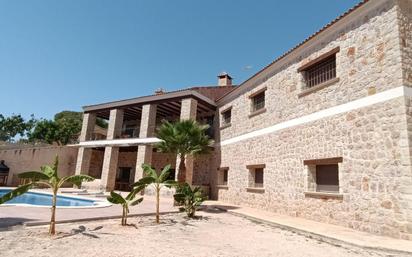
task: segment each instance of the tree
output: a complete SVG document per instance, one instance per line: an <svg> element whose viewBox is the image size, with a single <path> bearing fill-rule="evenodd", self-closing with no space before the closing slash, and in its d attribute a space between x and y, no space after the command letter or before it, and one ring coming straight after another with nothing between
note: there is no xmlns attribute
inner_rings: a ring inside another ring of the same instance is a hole
<svg viewBox="0 0 412 257"><path fill-rule="evenodd" d="M79 124L80 124L79 129L80 132L82 122L83 120L83 114L82 112L68 111L63 111L56 114L55 113L54 120L56 121L64 119L69 120L71 120ZM106 128L109 126L108 125L107 121L101 118L96 118L96 125L102 128Z"/></svg>
<svg viewBox="0 0 412 257"><path fill-rule="evenodd" d="M142 167L144 171L145 176L134 184L133 183L132 187L142 187L144 188L150 185L153 185L155 189L156 199L156 223L159 223L160 195L160 189L164 186L168 187L172 187L176 185L176 181L172 180L168 180L171 165L170 164L164 167L159 176L156 171L151 166L147 164L143 164Z"/></svg>
<svg viewBox="0 0 412 257"><path fill-rule="evenodd" d="M38 141L43 142L50 144L56 143L61 144L58 137L59 132L58 131L58 127L55 121L49 120L42 119L42 120L36 122L33 131L32 131L28 133L28 138L30 142L34 142Z"/></svg>
<svg viewBox="0 0 412 257"><path fill-rule="evenodd" d="M57 121L62 119L71 120L75 121L81 124L83 117L83 113L81 112L69 111L65 110L55 114L54 117L54 121Z"/></svg>
<svg viewBox="0 0 412 257"><path fill-rule="evenodd" d="M95 179L93 177L86 175L75 175L67 176L60 178L58 175L58 156L56 156L53 166L46 165L41 167L41 171L31 171L20 173L17 177L24 179L30 179L31 181L29 183L19 187L6 194L0 198L0 205L14 198L27 192L27 191L35 186L43 185L51 188L53 194L52 199L51 217L49 229L49 235L55 235L55 217L56 209L57 193L60 187L65 183L70 183L80 187L81 183L88 181L92 181Z"/></svg>
<svg viewBox="0 0 412 257"><path fill-rule="evenodd" d="M28 131L31 130L35 122L35 119L33 115L31 115L31 119L27 121L20 115L16 115L14 114L9 117L6 117L0 114L0 141L5 141L9 142L13 141L16 136L19 135L21 137L25 136Z"/></svg>
<svg viewBox="0 0 412 257"><path fill-rule="evenodd" d="M43 119L37 122L34 127L33 131L28 134L29 138L29 141L34 142L38 141L43 142L50 144L56 143L59 145L65 145L71 143L75 143L81 131L83 115L84 114L80 112L68 111L63 111L58 113L54 115L54 120L49 120ZM102 119L98 118L96 121L96 125L107 128L107 123Z"/></svg>
<svg viewBox="0 0 412 257"><path fill-rule="evenodd" d="M200 187L195 187L193 190L191 187L188 183L185 183L178 186L176 192L174 196L175 201L180 205L184 206L180 208L181 211L185 211L187 215L189 218L193 218L195 215L197 209L202 203L206 198L204 197Z"/></svg>
<svg viewBox="0 0 412 257"><path fill-rule="evenodd" d="M136 200L135 199L136 195L144 189L143 185L135 187L132 190L124 199L122 195L121 195L112 191L108 197L107 198L108 201L114 204L118 204L122 205L122 216L121 223L122 227L127 225L127 221L129 210L129 206L133 206L137 205L143 201L143 197L141 197Z"/></svg>
<svg viewBox="0 0 412 257"><path fill-rule="evenodd" d="M157 137L162 140L160 143L156 144L156 148L162 152L173 153L179 155L180 161L178 171L178 180L181 184L186 181L186 168L185 161L188 155L193 155L207 152L207 151L213 142L205 133L209 126L207 125L201 125L193 120L185 120L172 123L167 121L163 122L159 129L157 131Z"/></svg>

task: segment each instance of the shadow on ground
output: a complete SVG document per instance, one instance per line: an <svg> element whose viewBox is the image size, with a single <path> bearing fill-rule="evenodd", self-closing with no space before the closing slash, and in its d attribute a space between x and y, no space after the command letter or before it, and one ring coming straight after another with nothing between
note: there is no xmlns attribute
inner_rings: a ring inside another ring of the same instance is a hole
<svg viewBox="0 0 412 257"><path fill-rule="evenodd" d="M200 207L199 210L208 213L225 213L229 210L232 210L240 208L238 207L226 205L205 205Z"/></svg>
<svg viewBox="0 0 412 257"><path fill-rule="evenodd" d="M11 230L11 227L20 225L24 225L24 223L26 223L30 221L35 221L35 219L31 219L11 217L2 217L4 218L0 218L0 231L4 231Z"/></svg>
<svg viewBox="0 0 412 257"><path fill-rule="evenodd" d="M60 234L64 234L55 239L61 239L74 236L79 235L85 236L91 238L98 239L100 238L99 235L114 235L111 233L101 232L100 230L104 227L102 226L98 226L92 229L90 229L83 225L80 225L78 228L74 229L72 229L70 233L62 233Z"/></svg>

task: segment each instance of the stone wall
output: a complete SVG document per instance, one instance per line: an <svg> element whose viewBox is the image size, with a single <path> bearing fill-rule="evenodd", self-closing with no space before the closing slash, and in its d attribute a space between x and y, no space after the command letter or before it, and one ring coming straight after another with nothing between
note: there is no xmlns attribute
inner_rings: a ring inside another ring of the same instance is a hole
<svg viewBox="0 0 412 257"><path fill-rule="evenodd" d="M92 152L90 160L90 163L88 175L89 175L97 179L100 179L102 174L103 161L104 155L104 148L100 150L93 149Z"/></svg>
<svg viewBox="0 0 412 257"><path fill-rule="evenodd" d="M400 189L401 185L412 187L411 169L407 153L401 149L409 146L401 134L405 131L406 125L404 99L399 98L395 100L315 122L221 147L221 167L229 167L228 189L218 189L218 198L231 203L256 207L280 213L348 227L369 232L401 238L412 239L411 224L407 217L410 211L404 203L404 192ZM305 196L307 176L307 170L302 161L306 160L333 157L343 157L339 172L339 185L344 199L319 199ZM248 183L248 170L245 165L265 164L264 175L264 193L253 193L246 190Z"/></svg>
<svg viewBox="0 0 412 257"><path fill-rule="evenodd" d="M170 164L172 169L175 169L176 167L176 156L175 154L171 154L158 152L153 152L152 155L152 166L158 171L163 169L166 165Z"/></svg>
<svg viewBox="0 0 412 257"><path fill-rule="evenodd" d="M399 0L399 21L400 43L402 51L403 76L404 82L406 86L412 86L412 0Z"/></svg>
<svg viewBox="0 0 412 257"><path fill-rule="evenodd" d="M60 176L74 175L77 155L77 148L64 146L61 147L57 146L46 146L44 147L18 147L14 149L0 150L0 160L4 160L6 164L10 169L7 185L12 186L18 185L19 181L17 174L26 171L40 170L40 167L44 165L51 165L54 161L55 156L59 155L59 169L58 171Z"/></svg>
<svg viewBox="0 0 412 257"><path fill-rule="evenodd" d="M397 16L397 10L391 1L386 1L384 5L374 8L363 14L356 20L340 26L341 28L332 27L328 35L318 36L316 40L292 54L275 65L268 68L264 74L256 77L263 77L251 85L247 83L236 91L235 95L226 97L219 109L220 111L232 106L232 123L230 127L217 132L223 140L275 124L364 97L368 95L371 88L378 93L402 85L402 72L398 30L394 29L398 27ZM336 56L337 66L337 75L339 81L314 93L302 97L298 97L302 90L302 76L297 70L300 66L336 47L341 47ZM266 112L249 119L251 111L249 95L266 87Z"/></svg>
<svg viewBox="0 0 412 257"><path fill-rule="evenodd" d="M328 117L253 137L237 142L228 141L232 138L321 111L333 107L369 97L404 85L407 71L402 70L401 48L399 32L404 24L398 21L399 10L398 1L369 1L364 6L313 39L250 80L223 100L218 111L232 107L231 127L216 131L221 142L211 172L212 197L235 204L256 207L280 213L338 225L373 233L412 240L411 200L412 174L410 152L412 121L410 100L403 97L397 97L361 108L357 108ZM308 167L303 164L304 160L329 158L341 156L343 160L339 167L339 194L343 197L312 197L305 193L308 189ZM335 47L341 47L336 56L338 82L305 95L300 94L303 90L302 75L296 69ZM253 192L247 191L249 175L246 165L265 164L264 175L264 191ZM265 112L251 118L249 95L265 88ZM228 188L217 186L218 167L229 167ZM404 46L402 56L410 55Z"/></svg>
<svg viewBox="0 0 412 257"><path fill-rule="evenodd" d="M193 179L192 182L193 185L210 185L210 171L214 168L213 163L213 151L212 153L196 155L194 159Z"/></svg>

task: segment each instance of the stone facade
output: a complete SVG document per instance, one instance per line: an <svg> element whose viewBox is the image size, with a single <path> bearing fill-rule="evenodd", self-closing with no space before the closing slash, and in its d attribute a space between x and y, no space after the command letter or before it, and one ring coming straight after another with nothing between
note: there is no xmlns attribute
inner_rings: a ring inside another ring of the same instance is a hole
<svg viewBox="0 0 412 257"><path fill-rule="evenodd" d="M140 169L141 163L149 163L158 170L169 164L176 168L176 156L154 152L152 148L155 125L165 118L169 121L191 119L206 120L207 124L213 121L215 148L211 153L187 158L187 182L207 188L212 198L240 205L245 205L280 213L330 223L376 234L412 240L412 42L412 0L375 0L363 2L266 67L236 88L226 85L216 89L199 87L85 107L85 112L96 112L99 117L110 118L104 154L101 150L97 159L90 162L91 173L101 173L101 183L108 189L112 188L119 167L130 167L138 171L133 176L135 181L143 175ZM308 88L303 68L325 56L335 55L336 75L325 83ZM317 167L321 163L334 166L335 190L325 192L317 189ZM127 142L115 135L123 122L137 122L140 118L140 137ZM252 97L264 92L264 108L252 113ZM223 119L221 111L231 109L230 121L221 126ZM78 167L90 156L80 148ZM128 152L122 148L131 146L139 149ZM171 195L172 191L164 190L164 195ZM84 122L94 121L90 115ZM91 129L86 123L84 133ZM93 149L92 156L98 153Z"/></svg>
<svg viewBox="0 0 412 257"><path fill-rule="evenodd" d="M318 111L361 98L367 96L369 87L374 87L377 93L402 85L401 53L399 43L399 32L393 28L398 28L397 15L397 10L391 1L384 1L383 6L376 7L364 14L357 20L353 21L338 28L331 27L328 34L318 39L314 38L314 42L308 46L302 47L267 69L264 74L260 74L226 97L219 109L223 110L231 106L233 122L229 128L220 131L221 141L229 138ZM341 47L336 57L337 76L340 80L318 92L299 97L302 91L301 74L296 71L299 67L322 54L336 47ZM249 119L250 110L249 95L260 90L266 86L266 112Z"/></svg>
<svg viewBox="0 0 412 257"><path fill-rule="evenodd" d="M231 125L220 130L217 123L216 130L220 135L220 144L211 177L212 191L214 197L231 203L250 206L285 214L348 227L367 232L412 240L412 190L410 114L410 99L404 94L383 101L378 100L394 90L408 90L399 87L410 84L411 62L410 47L411 31L411 0L399 1L381 1L369 2L338 23L329 28L249 80L222 100L218 111L232 107ZM332 158L337 156L343 160L339 165L339 197L317 197L304 192L310 191L308 166L304 165L305 160ZM305 90L298 68L335 47L341 48L336 55L337 82L309 93L302 94ZM249 171L246 165L265 164L264 175L264 189L252 192L248 190ZM251 112L249 95L265 88L265 112L249 118ZM229 167L227 187L218 187L219 167ZM335 115L316 118L338 106L340 111ZM258 130L278 125L285 129L272 128L273 133ZM359 108L361 102L369 104ZM374 104L374 99L381 101Z"/></svg>
<svg viewBox="0 0 412 257"><path fill-rule="evenodd" d="M398 1L399 6L398 9L399 17L398 15L399 23L400 42L402 53L403 77L404 83L408 86L412 86L412 1L410 0L404 1Z"/></svg>

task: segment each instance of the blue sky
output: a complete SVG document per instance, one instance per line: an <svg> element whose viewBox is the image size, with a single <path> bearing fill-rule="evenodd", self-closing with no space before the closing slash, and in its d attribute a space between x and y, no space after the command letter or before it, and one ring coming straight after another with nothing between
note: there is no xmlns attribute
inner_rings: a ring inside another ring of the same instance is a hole
<svg viewBox="0 0 412 257"><path fill-rule="evenodd" d="M216 85L216 75L223 70L233 75L235 84L239 84L286 51L358 2L358 0L291 0L287 1L265 0L234 1L226 0L145 0L36 0L0 0L0 114L19 113L26 117L33 113L37 117L51 118L56 113L63 110L81 110L81 106L149 94L159 87L170 90L197 85Z"/></svg>

